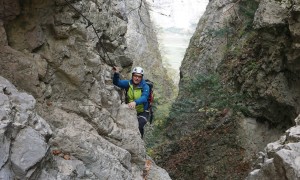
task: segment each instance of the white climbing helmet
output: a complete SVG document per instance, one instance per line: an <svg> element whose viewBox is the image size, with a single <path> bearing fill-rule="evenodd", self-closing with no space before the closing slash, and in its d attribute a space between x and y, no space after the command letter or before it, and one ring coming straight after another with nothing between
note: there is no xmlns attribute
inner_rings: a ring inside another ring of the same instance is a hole
<svg viewBox="0 0 300 180"><path fill-rule="evenodd" d="M135 67L134 69L133 67L132 74L136 73L139 74L144 75L144 71L143 68L139 67Z"/></svg>

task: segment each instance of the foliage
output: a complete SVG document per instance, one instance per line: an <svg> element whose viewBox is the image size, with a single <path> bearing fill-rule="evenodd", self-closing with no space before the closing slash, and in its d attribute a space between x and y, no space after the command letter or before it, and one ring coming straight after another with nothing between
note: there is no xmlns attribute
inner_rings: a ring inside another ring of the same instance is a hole
<svg viewBox="0 0 300 180"><path fill-rule="evenodd" d="M170 99L167 100L165 97L155 96L153 108L154 110L154 117L153 122L152 124L148 123L146 127L146 135L144 140L146 144L147 150L147 152L151 154L151 148L158 144L160 144L163 140L163 135L167 120L170 111L171 105L175 99L175 95L174 91L173 91L169 93L174 93L173 95L170 95ZM158 93L160 92L155 92Z"/></svg>
<svg viewBox="0 0 300 180"><path fill-rule="evenodd" d="M252 24L255 14L256 11L258 7L259 3L260 2L256 1L243 0L239 2L239 13L243 16L245 20L243 24L244 24L245 29L252 29Z"/></svg>
<svg viewBox="0 0 300 180"><path fill-rule="evenodd" d="M238 127L238 123L228 123L214 131L208 130L195 131L191 134L176 141L169 142L151 151L150 154L158 165L164 167L170 175L172 179L244 179L250 169L251 163L243 158L245 151L240 145L240 143L236 135ZM219 159L215 161L211 159Z"/></svg>
<svg viewBox="0 0 300 180"><path fill-rule="evenodd" d="M199 75L194 78L191 82L189 87L188 90L193 96L193 97L197 99L197 104L195 104L199 109L200 111L202 107L205 110L210 109L210 110L214 109L218 109L221 110L227 108L233 109L235 111L239 111L237 110L241 109L241 104L238 102L242 102L243 97L240 93L235 93L229 90L229 87L226 87L220 80L220 78L218 74L214 73L213 74L203 75Z"/></svg>
<svg viewBox="0 0 300 180"><path fill-rule="evenodd" d="M259 4L259 3L260 2L256 1L243 0L239 2L240 11L238 12L241 13L243 15L247 16L248 18L253 20L254 16Z"/></svg>
<svg viewBox="0 0 300 180"><path fill-rule="evenodd" d="M216 29L216 30L209 29L208 32L209 35L219 37L225 37L229 34L231 34L235 31L233 29L227 26L223 27L225 28Z"/></svg>

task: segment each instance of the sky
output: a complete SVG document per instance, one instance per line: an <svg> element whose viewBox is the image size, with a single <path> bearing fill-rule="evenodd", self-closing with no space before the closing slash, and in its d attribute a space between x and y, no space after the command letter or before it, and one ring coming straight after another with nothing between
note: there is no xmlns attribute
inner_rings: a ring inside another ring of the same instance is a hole
<svg viewBox="0 0 300 180"><path fill-rule="evenodd" d="M151 18L155 25L158 30L158 39L163 62L163 64L167 69L172 78L177 85L179 81L179 69L184 56L185 51L188 46L189 41L195 30L198 22L200 18L203 14L205 10L209 0L147 0L150 5L151 9L150 14Z"/></svg>

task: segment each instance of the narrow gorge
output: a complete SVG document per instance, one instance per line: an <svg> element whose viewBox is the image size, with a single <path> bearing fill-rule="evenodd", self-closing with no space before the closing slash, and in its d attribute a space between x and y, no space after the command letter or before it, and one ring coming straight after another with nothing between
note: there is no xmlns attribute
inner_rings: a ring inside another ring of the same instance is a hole
<svg viewBox="0 0 300 180"><path fill-rule="evenodd" d="M143 0L0 0L0 180L24 179L51 180L87 179L130 180L204 180L208 179L287 180L300 179L300 16L300 0L210 0L190 41L180 68L179 92L176 98L176 88L163 64L155 27L150 17L151 6ZM139 65L145 69L145 78L155 81L155 118L153 124L146 124L146 137L141 140L135 111L128 108L124 101L123 91L112 84L112 66L121 67L121 77L128 79L132 68Z"/></svg>
<svg viewBox="0 0 300 180"><path fill-rule="evenodd" d="M210 0L205 12L198 24L196 31L191 39L180 69L179 94L170 111L171 112L166 124L164 133L166 137L165 143L155 148L152 156L159 165L168 171L172 179L253 179L257 180L290 179L299 179L299 138L297 134L300 109L300 51L299 46L300 2L295 0L280 1L276 0Z"/></svg>

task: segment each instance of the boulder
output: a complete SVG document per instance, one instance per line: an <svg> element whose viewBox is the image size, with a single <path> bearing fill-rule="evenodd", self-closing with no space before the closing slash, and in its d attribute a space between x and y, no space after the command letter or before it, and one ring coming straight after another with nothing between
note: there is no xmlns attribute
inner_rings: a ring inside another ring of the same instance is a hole
<svg viewBox="0 0 300 180"><path fill-rule="evenodd" d="M272 0L261 0L258 9L255 14L254 21L254 27L257 28L268 27L285 24L289 16L290 10L292 6L292 4L287 0L280 1Z"/></svg>
<svg viewBox="0 0 300 180"><path fill-rule="evenodd" d="M259 166L256 163L256 167L260 167L256 169L252 170L246 179L249 180L260 179L264 180L271 179L279 180L282 179L286 179L291 180L300 178L300 140L298 136L300 130L300 126L294 126L287 130L285 135L281 137L281 139L273 143L268 144L266 148L262 158L264 162L260 162Z"/></svg>
<svg viewBox="0 0 300 180"><path fill-rule="evenodd" d="M38 115L36 111L36 100L30 95L24 92L20 92L6 79L0 76L0 139L2 143L0 145L0 179L29 178L36 177L39 171L37 167L41 166L48 155L49 145L46 143L53 133L50 127L43 118Z"/></svg>
<svg viewBox="0 0 300 180"><path fill-rule="evenodd" d="M11 153L11 157L10 157L12 165L12 168L16 176L21 178L24 177L31 177L31 173L33 172L29 170L34 166L40 163L41 161L46 155L48 151L49 147L45 141L44 137L32 128L28 127L21 130L12 144Z"/></svg>

